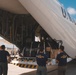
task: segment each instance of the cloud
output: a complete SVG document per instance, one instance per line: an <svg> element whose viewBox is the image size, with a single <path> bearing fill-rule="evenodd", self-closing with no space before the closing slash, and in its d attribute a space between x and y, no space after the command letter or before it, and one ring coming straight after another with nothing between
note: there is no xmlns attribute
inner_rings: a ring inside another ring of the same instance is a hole
<svg viewBox="0 0 76 75"><path fill-rule="evenodd" d="M76 15L76 9L75 9L71 7L67 8L67 10L70 15Z"/></svg>

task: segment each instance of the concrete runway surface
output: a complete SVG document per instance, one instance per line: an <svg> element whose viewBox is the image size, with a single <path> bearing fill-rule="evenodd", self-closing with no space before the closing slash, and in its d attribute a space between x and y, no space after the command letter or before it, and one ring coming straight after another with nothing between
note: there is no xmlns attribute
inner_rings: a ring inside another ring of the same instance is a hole
<svg viewBox="0 0 76 75"><path fill-rule="evenodd" d="M8 64L8 75L18 75L29 72L36 70L34 69L22 68L12 64Z"/></svg>
<svg viewBox="0 0 76 75"><path fill-rule="evenodd" d="M8 75L36 75L36 69L34 69L22 68L12 64L7 65L9 66L8 71ZM73 60L67 64L67 68L66 75L76 75L76 60ZM57 70L54 69L57 69L57 66L48 66L48 75L57 75Z"/></svg>

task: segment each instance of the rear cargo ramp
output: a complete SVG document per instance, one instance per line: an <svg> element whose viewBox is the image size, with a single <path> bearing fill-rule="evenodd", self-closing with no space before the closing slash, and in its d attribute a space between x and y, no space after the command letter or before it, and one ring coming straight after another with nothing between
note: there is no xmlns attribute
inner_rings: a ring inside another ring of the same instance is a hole
<svg viewBox="0 0 76 75"><path fill-rule="evenodd" d="M67 54L73 58L75 58L76 56L76 33L75 35L76 31L76 26L73 24L75 23L73 23L69 20L68 20L62 16L61 6L58 2L57 0L19 0L21 3L27 10L35 19L42 27L50 36L54 39L54 38L58 40L62 40L63 42L64 47L65 45L65 50Z"/></svg>

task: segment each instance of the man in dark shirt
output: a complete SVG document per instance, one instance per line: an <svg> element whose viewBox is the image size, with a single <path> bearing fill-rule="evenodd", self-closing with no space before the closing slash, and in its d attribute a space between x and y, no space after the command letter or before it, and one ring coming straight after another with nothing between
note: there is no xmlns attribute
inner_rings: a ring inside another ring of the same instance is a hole
<svg viewBox="0 0 76 75"><path fill-rule="evenodd" d="M67 62L67 56L64 52L64 46L60 46L59 52L60 52L57 56L56 61L58 64L58 75L65 75Z"/></svg>
<svg viewBox="0 0 76 75"><path fill-rule="evenodd" d="M46 54L44 54L43 49L42 47L40 50L40 52L36 55L37 65L38 63L37 74L35 75L47 75L47 70L46 66L48 59Z"/></svg>
<svg viewBox="0 0 76 75"><path fill-rule="evenodd" d="M10 54L6 51L5 50L5 45L1 45L0 54L0 75L3 75L1 74L6 75L7 75L8 67L8 61L10 61ZM8 59L8 60L7 61L7 59Z"/></svg>

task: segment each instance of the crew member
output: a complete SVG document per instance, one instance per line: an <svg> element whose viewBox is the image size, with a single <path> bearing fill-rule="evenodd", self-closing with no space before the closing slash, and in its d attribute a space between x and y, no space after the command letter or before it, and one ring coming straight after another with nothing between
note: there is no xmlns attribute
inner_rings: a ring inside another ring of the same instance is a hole
<svg viewBox="0 0 76 75"><path fill-rule="evenodd" d="M48 59L46 54L44 54L43 48L40 48L40 50L38 54L37 53L36 58L38 66L36 75L47 75L47 70L46 66Z"/></svg>
<svg viewBox="0 0 76 75"><path fill-rule="evenodd" d="M5 45L1 45L0 54L0 75L3 75L1 74L6 75L7 75L8 67L8 62L10 62L10 54L6 51L5 50Z"/></svg>
<svg viewBox="0 0 76 75"><path fill-rule="evenodd" d="M65 75L66 70L67 66L66 67L67 63L67 56L64 51L64 46L60 46L59 53L57 56L56 61L58 64L58 75Z"/></svg>

